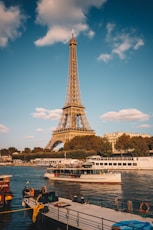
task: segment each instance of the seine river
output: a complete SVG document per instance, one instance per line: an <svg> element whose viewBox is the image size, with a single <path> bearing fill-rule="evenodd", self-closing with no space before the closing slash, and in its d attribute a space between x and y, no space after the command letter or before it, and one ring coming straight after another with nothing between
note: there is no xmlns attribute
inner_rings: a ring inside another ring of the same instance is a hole
<svg viewBox="0 0 153 230"><path fill-rule="evenodd" d="M139 213L139 206L142 201L148 202L150 205L150 209L149 216L153 218L153 171L122 171L122 185L83 184L78 183L64 182L52 182L44 179L43 175L46 169L34 167L21 167L7 166L5 167L0 167L0 174L9 174L13 175L11 182L11 191L13 192L14 196L11 207L12 210L17 210L22 208L22 191L25 186L27 180L32 188L41 189L42 185L46 185L48 190L53 190L57 192L59 196L62 196L66 198L70 198L74 195L79 195L84 196L86 201L107 207L111 208L115 208L115 198L119 199L119 209L127 210L127 201L131 200L133 203L133 207L135 212ZM25 211L21 211L19 212L14 212L4 215L0 214L0 230L37 230L36 226L30 220Z"/></svg>

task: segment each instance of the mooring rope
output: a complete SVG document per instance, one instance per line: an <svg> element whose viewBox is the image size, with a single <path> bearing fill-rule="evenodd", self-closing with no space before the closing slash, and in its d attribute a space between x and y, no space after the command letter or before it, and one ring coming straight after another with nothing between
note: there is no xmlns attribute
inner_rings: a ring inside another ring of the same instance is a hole
<svg viewBox="0 0 153 230"><path fill-rule="evenodd" d="M21 208L23 209L12 210L4 211L0 212L0 214L4 214L18 212L32 209L34 208Z"/></svg>

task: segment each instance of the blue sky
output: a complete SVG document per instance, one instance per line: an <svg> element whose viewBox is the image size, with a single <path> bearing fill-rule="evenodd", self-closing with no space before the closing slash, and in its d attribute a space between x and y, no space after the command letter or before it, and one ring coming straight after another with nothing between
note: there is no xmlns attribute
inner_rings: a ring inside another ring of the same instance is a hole
<svg viewBox="0 0 153 230"><path fill-rule="evenodd" d="M95 131L98 136L102 136L106 133L119 132L145 133L153 135L153 15L153 0L89 0L85 1L79 0L0 0L0 149L11 147L15 147L22 151L26 147L45 147L51 138L52 130L57 127L61 112L65 102L68 77L69 49L68 41L70 40L73 28L77 41L78 73L79 77L82 102L85 107L86 115L90 125Z"/></svg>

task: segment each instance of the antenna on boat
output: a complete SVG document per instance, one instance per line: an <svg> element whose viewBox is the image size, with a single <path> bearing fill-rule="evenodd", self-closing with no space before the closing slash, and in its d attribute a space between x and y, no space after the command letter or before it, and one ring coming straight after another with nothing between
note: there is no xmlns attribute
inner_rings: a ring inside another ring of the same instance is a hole
<svg viewBox="0 0 153 230"><path fill-rule="evenodd" d="M26 186L29 186L29 181L27 181L26 184Z"/></svg>

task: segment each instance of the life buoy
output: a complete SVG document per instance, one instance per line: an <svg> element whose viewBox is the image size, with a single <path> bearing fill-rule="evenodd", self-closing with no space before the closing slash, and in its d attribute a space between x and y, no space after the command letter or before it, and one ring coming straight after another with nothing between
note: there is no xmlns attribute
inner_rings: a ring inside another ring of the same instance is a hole
<svg viewBox="0 0 153 230"><path fill-rule="evenodd" d="M145 214L147 214L148 213L150 209L150 205L146 202L142 202L140 205L140 209L139 207L140 211L140 213Z"/></svg>
<svg viewBox="0 0 153 230"><path fill-rule="evenodd" d="M0 208L4 207L5 203L5 199L4 194L3 192L0 192Z"/></svg>
<svg viewBox="0 0 153 230"><path fill-rule="evenodd" d="M4 202L4 194L0 194L0 204L3 204Z"/></svg>
<svg viewBox="0 0 153 230"><path fill-rule="evenodd" d="M30 190L30 196L33 197L34 195L34 189L32 187Z"/></svg>

